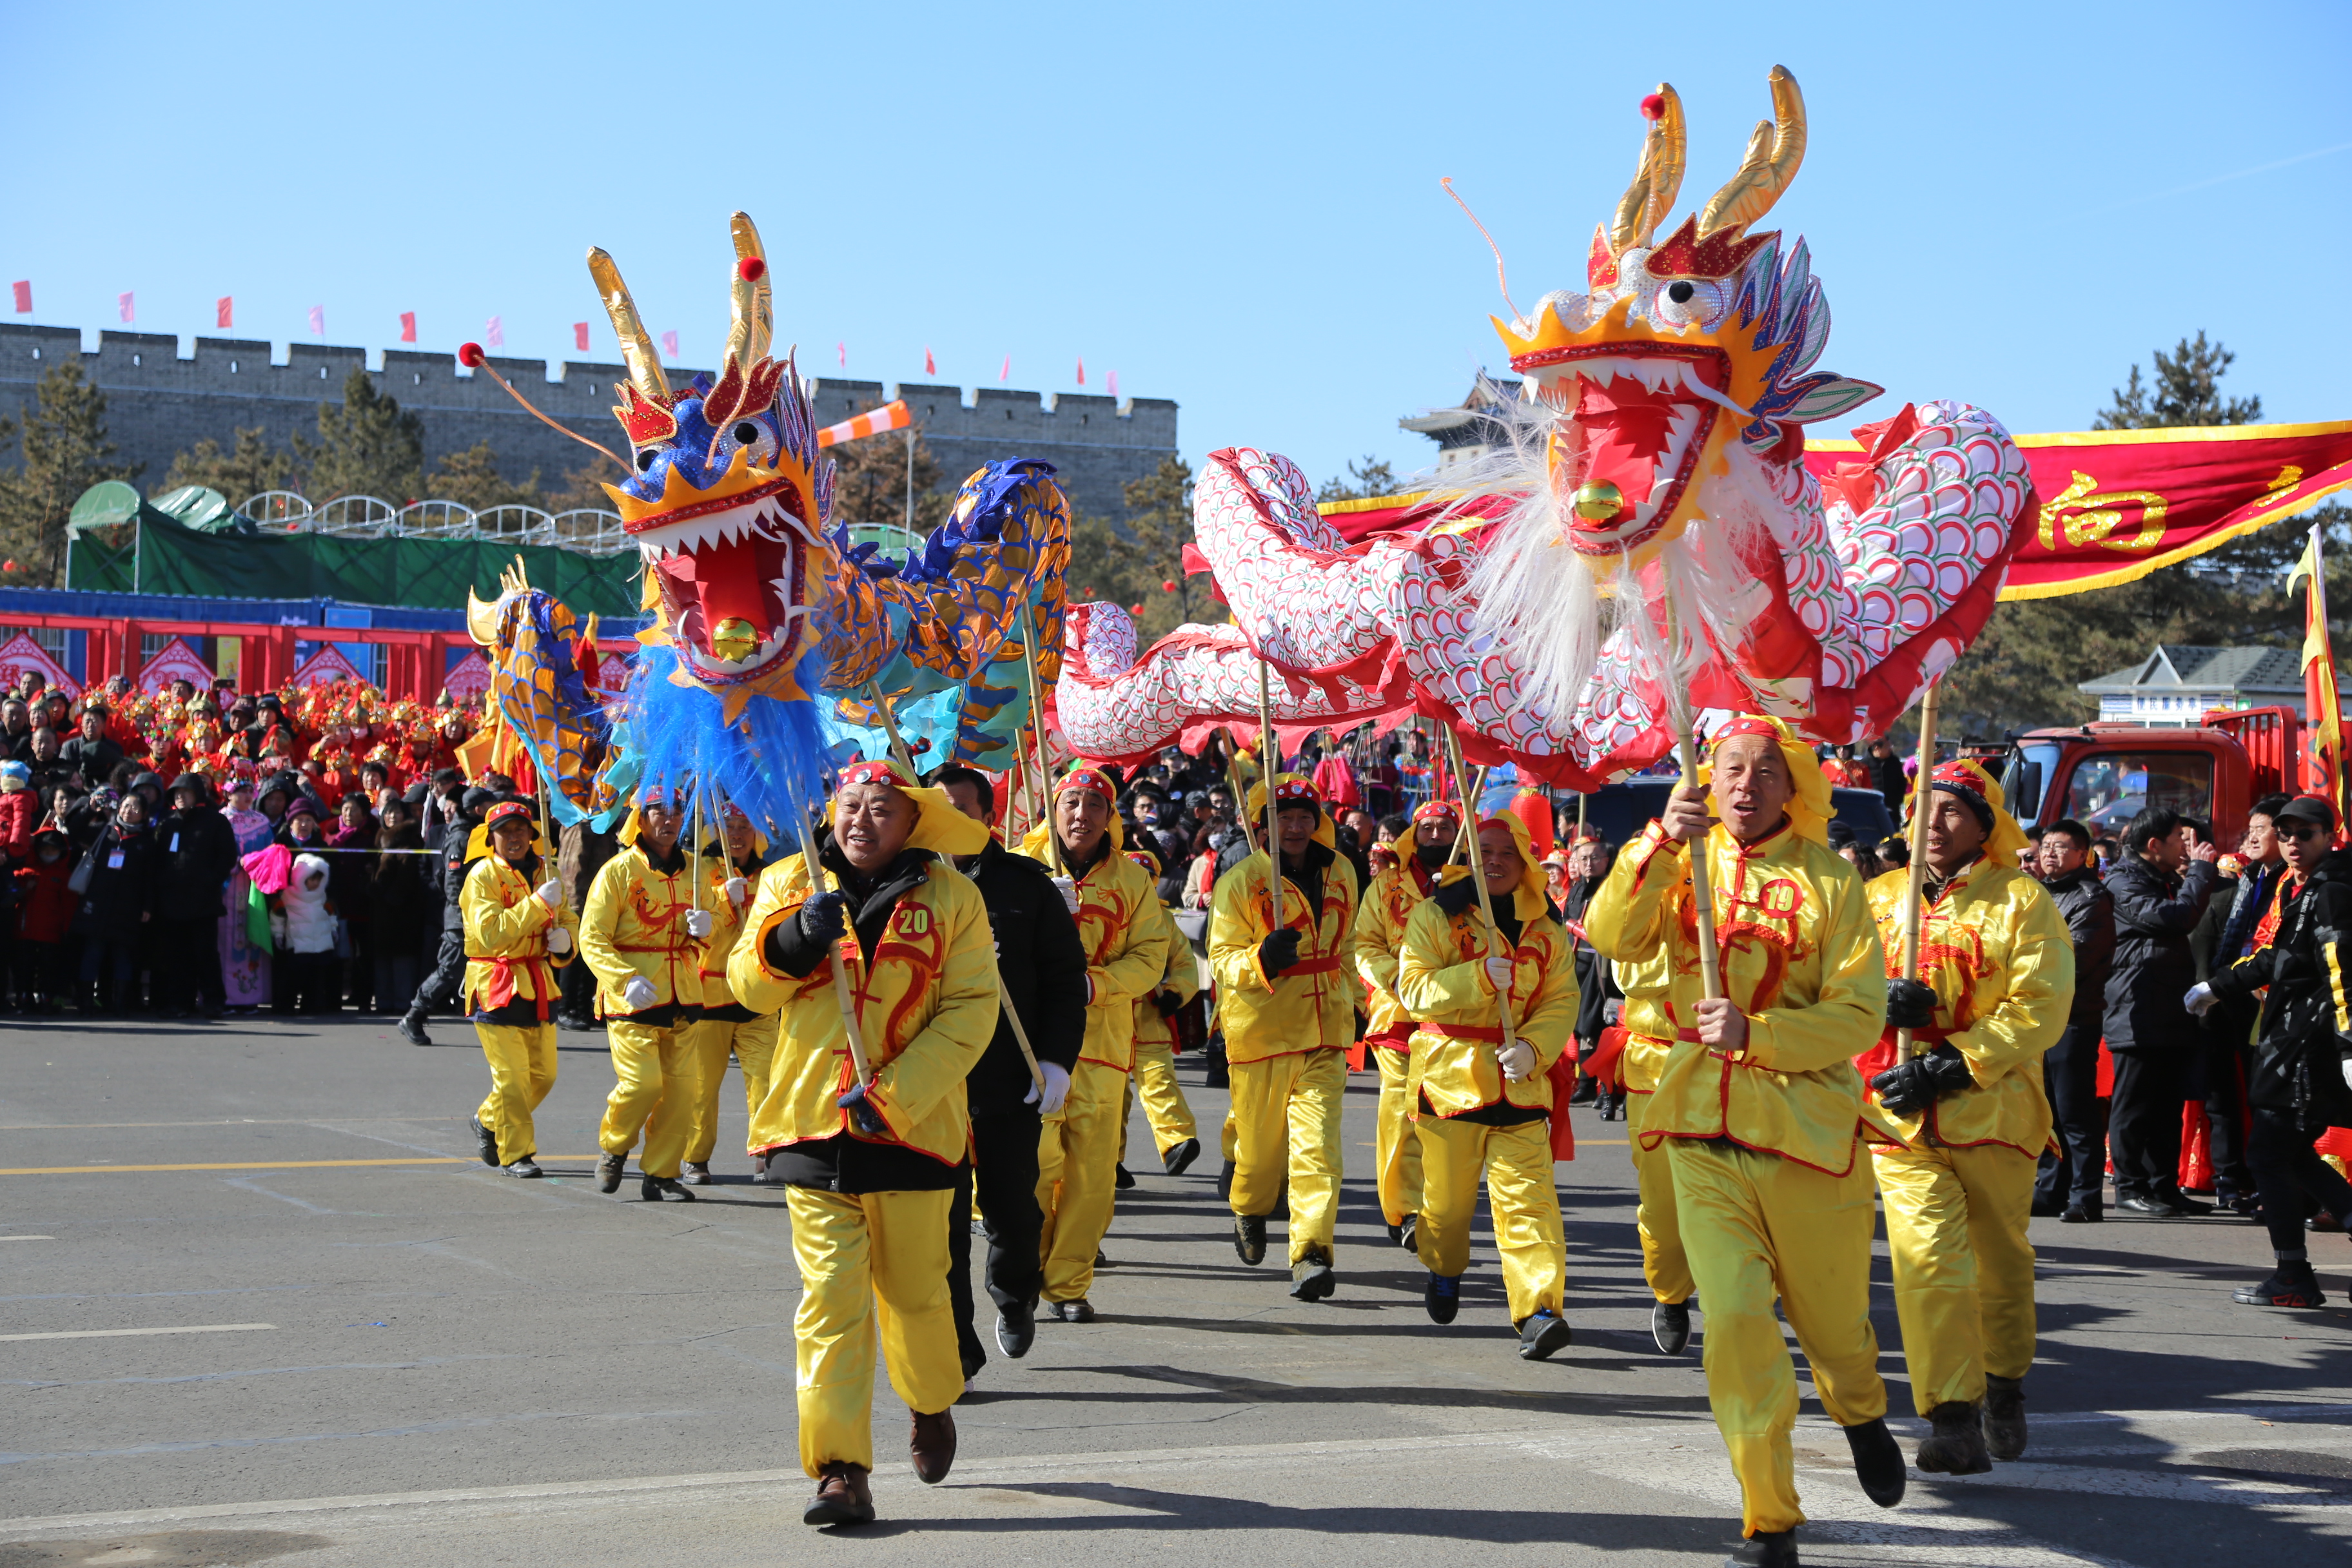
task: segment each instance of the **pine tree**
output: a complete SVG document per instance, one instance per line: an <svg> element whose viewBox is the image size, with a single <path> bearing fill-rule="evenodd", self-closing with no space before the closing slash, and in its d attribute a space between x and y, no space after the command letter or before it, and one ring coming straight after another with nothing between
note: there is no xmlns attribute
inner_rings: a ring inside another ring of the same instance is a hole
<svg viewBox="0 0 2352 1568"><path fill-rule="evenodd" d="M1187 461L1171 454L1162 458L1152 475L1124 484L1127 539L1118 553L1126 564L1124 586L1133 596L1122 602L1145 605L1138 627L1141 646L1196 618L1191 595L1196 590L1183 565L1182 548L1193 536L1193 476ZM1165 585L1175 584L1172 595Z"/></svg>
<svg viewBox="0 0 2352 1568"><path fill-rule="evenodd" d="M522 483L511 482L500 473L494 451L486 438L465 450L445 454L425 483L425 494L431 500L454 501L479 513L506 504L544 508L537 469Z"/></svg>
<svg viewBox="0 0 2352 1568"><path fill-rule="evenodd" d="M0 469L0 555L18 564L5 579L11 585L63 586L66 560L67 527L73 504L89 487L105 480L135 479L137 468L112 462L116 448L107 437L105 395L87 380L79 364L69 360L51 367L36 384L35 405L0 434L0 451L7 447L11 432L21 437L22 465L14 473Z"/></svg>
<svg viewBox="0 0 2352 1568"><path fill-rule="evenodd" d="M420 414L402 411L395 398L380 392L363 369L354 368L346 378L341 405L320 404L317 416L318 440L314 443L297 433L293 441L299 462L308 470L306 496L315 506L345 495L369 495L400 507L424 496L423 424Z"/></svg>
<svg viewBox="0 0 2352 1568"><path fill-rule="evenodd" d="M837 467L833 520L836 524L907 527L910 440L912 447L913 532L922 536L944 522L953 505L953 489L941 490L941 468L923 439L919 426L902 431L883 433L824 448ZM862 413L883 405L871 400Z"/></svg>
<svg viewBox="0 0 2352 1568"><path fill-rule="evenodd" d="M157 497L190 484L213 489L234 508L266 491L299 489L299 480L293 454L270 446L262 426L236 429L233 450L224 453L216 440L207 437L176 455L163 480L150 493Z"/></svg>
<svg viewBox="0 0 2352 1568"><path fill-rule="evenodd" d="M2261 397L2223 398L2218 384L2236 356L2219 342L2210 343L2201 329L2193 341L2184 338L2169 354L2160 348L2151 352L2155 369L2153 387L2144 385L2139 366L2130 366L2126 386L2114 391L2112 405L2095 416L2093 429L2107 430L2239 425L2261 419Z"/></svg>
<svg viewBox="0 0 2352 1568"><path fill-rule="evenodd" d="M1346 476L1329 479L1318 489L1316 498L1318 503L1373 499L1402 493L1390 462L1367 453L1360 464L1350 460Z"/></svg>

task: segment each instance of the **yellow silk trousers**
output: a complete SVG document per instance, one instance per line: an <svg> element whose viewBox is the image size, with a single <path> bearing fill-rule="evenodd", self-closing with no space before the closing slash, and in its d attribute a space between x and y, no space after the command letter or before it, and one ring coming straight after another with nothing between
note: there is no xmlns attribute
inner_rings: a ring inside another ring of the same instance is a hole
<svg viewBox="0 0 2352 1568"><path fill-rule="evenodd" d="M874 1468L870 1418L877 1335L893 1389L914 1412L936 1415L960 1398L963 1379L948 1280L950 1191L896 1191L849 1195L795 1186L786 1190L793 1243L804 1292L794 1315L799 1453L806 1474L814 1479L830 1461Z"/></svg>
<svg viewBox="0 0 2352 1568"><path fill-rule="evenodd" d="M781 1016L773 1014L745 1021L705 1019L692 1026L691 1037L698 1087L692 1124L683 1159L689 1163L707 1163L714 1152L717 1136L718 1110L730 1054L737 1060L743 1078L748 1116L755 1117L767 1094Z"/></svg>
<svg viewBox="0 0 2352 1568"><path fill-rule="evenodd" d="M1158 1152L1163 1156L1177 1144L1197 1137L1197 1124L1178 1080L1171 1044L1165 1040L1148 1042L1139 1037L1134 1043L1133 1093L1141 1099ZM1121 1118L1121 1160L1124 1156L1125 1117Z"/></svg>
<svg viewBox="0 0 2352 1568"><path fill-rule="evenodd" d="M1237 1215L1270 1215L1288 1183L1288 1260L1296 1265L1312 1246L1333 1257L1337 1198L1342 1173L1341 1113L1347 1068L1344 1052L1321 1048L1229 1065L1232 1118L1228 1127L1235 1168L1229 1204Z"/></svg>
<svg viewBox="0 0 2352 1568"><path fill-rule="evenodd" d="M1091 1288L1095 1258L1112 1218L1115 1203L1115 1172L1120 1148L1128 1074L1098 1062L1081 1060L1072 1072L1068 1094L1060 1110L1044 1119L1040 1132L1037 1200L1045 1219L1040 1240L1044 1301L1061 1301L1083 1299Z"/></svg>
<svg viewBox="0 0 2352 1568"><path fill-rule="evenodd" d="M1661 1147L1670 1160L1682 1238L1705 1309L1704 1363L1710 1404L1742 1491L1744 1532L1788 1530L1803 1521L1794 1480L1791 1435L1799 1402L1793 1363L1773 1308L1776 1294L1805 1354L1825 1411L1843 1427L1882 1417L1887 1405L1868 1308L1870 1250L1875 1217L1869 1175L1859 1157L1846 1177L1836 1177L1775 1154L1747 1150L1724 1140L1674 1139Z"/></svg>
<svg viewBox="0 0 2352 1568"><path fill-rule="evenodd" d="M1677 1223L1672 1171L1665 1147L1645 1152L1641 1142L1644 1112L1654 1098L1650 1091L1628 1091L1625 1102L1630 1148L1638 1184L1637 1225L1645 1280L1657 1300L1675 1304L1687 1300L1695 1289L1689 1262L1684 1249Z"/></svg>
<svg viewBox="0 0 2352 1568"><path fill-rule="evenodd" d="M1423 1154L1415 1125L1409 1116L1408 1091L1409 1052L1386 1050L1376 1046L1369 1048L1381 1078L1376 1125L1377 1193L1386 1224L1400 1226L1407 1216L1421 1213L1423 1200Z"/></svg>
<svg viewBox="0 0 2352 1568"><path fill-rule="evenodd" d="M1916 1412L1925 1417L1939 1403L1981 1401L1987 1373L2022 1379L2035 1352L2034 1253L2027 1234L2037 1161L2011 1147L1988 1144L1968 1148L1873 1149L1873 1160L1885 1217L1899 1324Z"/></svg>
<svg viewBox="0 0 2352 1568"><path fill-rule="evenodd" d="M1470 1261L1470 1231L1482 1173L1486 1184L1512 1322L1516 1327L1540 1309L1563 1310L1565 1262L1563 1223L1554 1180L1548 1121L1541 1119L1507 1127L1494 1127L1424 1115L1418 1123L1423 1186L1415 1244L1420 1261L1434 1274L1458 1279Z"/></svg>
<svg viewBox="0 0 2352 1568"><path fill-rule="evenodd" d="M524 1026L476 1024L475 1028L491 1072L491 1089L477 1111L477 1119L495 1134L501 1165L536 1152L533 1113L550 1093L558 1075L557 1027L552 1022Z"/></svg>
<svg viewBox="0 0 2352 1568"><path fill-rule="evenodd" d="M638 1165L646 1174L676 1179L690 1135L698 1095L698 1077L692 1038L698 1025L666 1029L612 1018L607 1024L609 1048L616 1078L599 1130L600 1145L606 1153L625 1154L644 1137Z"/></svg>

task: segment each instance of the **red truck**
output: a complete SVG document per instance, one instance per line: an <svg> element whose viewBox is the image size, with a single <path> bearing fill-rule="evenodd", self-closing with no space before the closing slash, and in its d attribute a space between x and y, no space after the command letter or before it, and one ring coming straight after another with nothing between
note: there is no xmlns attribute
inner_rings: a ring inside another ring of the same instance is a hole
<svg viewBox="0 0 2352 1568"><path fill-rule="evenodd" d="M2306 789L2310 771L2301 718L2290 708L2208 710L2199 728L2168 729L2123 722L2036 730L2013 738L2007 751L2000 781L2011 810L2030 832L2069 817L2082 823L2096 837L2116 834L2138 811L2152 805L2210 820L2218 844L2232 848L2243 832L2250 805L2265 795Z"/></svg>

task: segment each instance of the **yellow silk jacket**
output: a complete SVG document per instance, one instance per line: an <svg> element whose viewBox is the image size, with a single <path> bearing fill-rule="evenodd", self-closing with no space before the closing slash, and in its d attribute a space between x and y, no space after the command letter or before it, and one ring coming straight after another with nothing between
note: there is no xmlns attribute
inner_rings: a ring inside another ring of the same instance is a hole
<svg viewBox="0 0 2352 1568"><path fill-rule="evenodd" d="M1518 1083L1504 1079L1496 1057L1502 1040L1499 1005L1482 963L1491 948L1483 918L1475 906L1451 917L1433 900L1423 900L1408 921L1398 966L1397 997L1418 1025L1412 1037L1408 1083L1420 1090L1407 1100L1409 1113L1418 1114L1421 1095L1441 1119L1505 1102L1525 1109L1550 1110L1552 1097L1549 1069L1562 1053L1573 1028L1580 999L1567 929L1547 910L1542 894L1523 885L1514 895L1523 924L1514 956L1510 1006L1516 1033L1536 1052L1536 1070ZM1454 868L1446 881L1469 876L1466 868Z"/></svg>
<svg viewBox="0 0 2352 1568"><path fill-rule="evenodd" d="M782 1012L770 1090L751 1125L750 1147L756 1151L845 1133L868 1142L897 1142L951 1164L961 1163L970 1139L964 1081L994 1035L999 1008L992 938L983 899L969 879L947 863L929 864L925 880L901 896L877 945L870 970L854 932L845 932L837 945L850 980L866 1050L877 1072L868 1098L888 1124L889 1137L867 1139L836 1101L855 1082L846 1033L828 961L799 979L769 966L766 936L781 921L796 917L810 892L802 858L794 855L764 868L727 967L733 996L756 1014Z"/></svg>
<svg viewBox="0 0 2352 1568"><path fill-rule="evenodd" d="M1979 860L1954 875L1923 912L1919 977L1937 994L1933 1025L1913 1035L1915 1055L1947 1042L1958 1049L1969 1065L1973 1086L1941 1097L1918 1118L1900 1118L1878 1106L1875 1090L1868 1091L1877 1121L1910 1146L2003 1144L2037 1157L2048 1142L2053 1118L2044 1091L2042 1058L2065 1029L2074 987L2074 949L2067 922L2039 881L2021 870ZM1892 971L1899 969L1907 872L1896 869L1872 880L1867 890ZM1894 1031L1886 1030L1875 1047L1856 1063L1865 1081L1895 1062Z"/></svg>
<svg viewBox="0 0 2352 1568"><path fill-rule="evenodd" d="M1747 1046L1735 1055L1710 1048L1696 1038L1696 1005L1703 993L1685 847L1653 822L1622 853L1585 917L1589 939L1606 957L1637 961L1663 951L1668 972L1664 1012L1675 1032L1640 1136L1653 1149L1667 1137L1724 1138L1843 1176L1853 1167L1864 1104L1863 1085L1852 1059L1877 1037L1885 1015L1885 957L1864 890L1851 864L1786 826L1746 847L1718 825L1706 839L1726 992L1749 1021Z"/></svg>
<svg viewBox="0 0 2352 1568"><path fill-rule="evenodd" d="M1131 1004L1135 1045L1172 1045L1175 1032L1152 998L1159 990L1171 990L1181 1001L1189 1001L1202 990L1194 951L1173 921L1172 911L1162 903L1158 911L1166 954L1161 973L1152 987Z"/></svg>
<svg viewBox="0 0 2352 1568"><path fill-rule="evenodd" d="M1675 1042L1675 1028L1666 1015L1667 963L1662 953L1640 961L1614 963L1614 977L1624 995L1620 1022L1628 1033L1622 1060L1619 1080L1627 1092L1648 1093L1655 1091Z"/></svg>
<svg viewBox="0 0 2352 1568"><path fill-rule="evenodd" d="M1399 959L1409 919L1436 884L1421 879L1425 876L1412 861L1412 832L1409 828L1394 844L1400 863L1375 874L1361 899L1354 930L1356 971L1366 990L1367 1037L1388 1048L1405 1049L1405 1038L1376 1038L1414 1020L1397 995Z"/></svg>
<svg viewBox="0 0 2352 1568"><path fill-rule="evenodd" d="M702 944L688 934L685 919L690 908L690 858L683 858L676 874L664 873L650 863L641 845L622 847L596 874L584 904L581 931L582 954L598 978L598 1016L626 1018L632 1010L623 997L629 979L642 975L655 987L654 1008L675 1003L690 1008L701 1005Z"/></svg>
<svg viewBox="0 0 2352 1568"><path fill-rule="evenodd" d="M500 1006L516 1000L555 1002L561 993L555 971L561 962L551 957L546 933L559 925L576 933L579 922L572 911L552 910L536 897L534 879L493 853L474 861L460 891L466 959L460 1002L467 1013Z"/></svg>
<svg viewBox="0 0 2352 1568"><path fill-rule="evenodd" d="M726 973L730 958L743 931L743 918L749 911L751 900L757 896L758 869L743 873L753 883L740 910L725 896L724 883L738 872L723 856L706 853L702 858L703 889L702 907L714 912L712 935L702 945L698 972L702 1006L714 1009L735 1004L735 997Z"/></svg>
<svg viewBox="0 0 2352 1568"><path fill-rule="evenodd" d="M1093 986L1079 1058L1126 1071L1132 1068L1136 1000L1158 985L1167 962L1160 900L1154 881L1143 868L1126 858L1114 845L1091 867L1076 878L1080 905L1075 917ZM1048 857L1040 861L1060 875Z"/></svg>
<svg viewBox="0 0 2352 1568"><path fill-rule="evenodd" d="M1230 1062L1246 1062L1318 1049L1343 1049L1353 1043L1355 999L1360 993L1353 963L1358 890L1351 865L1337 854L1324 871L1320 907L1309 913L1303 889L1286 877L1283 896L1286 927L1301 931L1300 962L1270 982L1258 963L1258 945L1273 928L1268 896L1268 859L1261 849L1218 878L1212 905L1210 959Z"/></svg>

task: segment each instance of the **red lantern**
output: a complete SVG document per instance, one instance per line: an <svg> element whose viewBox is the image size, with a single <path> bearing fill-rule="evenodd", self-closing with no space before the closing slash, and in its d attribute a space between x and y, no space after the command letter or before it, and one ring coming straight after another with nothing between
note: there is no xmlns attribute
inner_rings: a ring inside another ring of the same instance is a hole
<svg viewBox="0 0 2352 1568"><path fill-rule="evenodd" d="M1164 592L1171 594L1177 592L1178 584L1175 580L1163 580L1162 587Z"/></svg>

